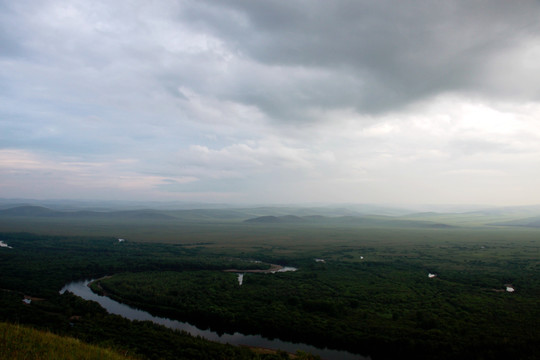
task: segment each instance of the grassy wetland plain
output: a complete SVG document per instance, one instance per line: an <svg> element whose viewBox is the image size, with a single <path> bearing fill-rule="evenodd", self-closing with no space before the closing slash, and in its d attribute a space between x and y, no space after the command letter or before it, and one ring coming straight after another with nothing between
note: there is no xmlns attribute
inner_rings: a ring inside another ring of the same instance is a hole
<svg viewBox="0 0 540 360"><path fill-rule="evenodd" d="M174 210L61 210L32 206L13 206L0 210L0 238L6 246L0 247L1 295L0 321L23 324L149 359L287 359L290 355L281 350L269 351L215 343L147 322L131 321L109 314L98 305L68 293L57 293L65 283L76 280L107 277L93 284L94 289L118 301L157 315L191 323L197 327L223 333L239 332L334 349L379 359L410 355L418 359L487 359L510 358L533 359L539 353L540 333L537 320L540 316L540 229L536 209L502 209L465 213L412 213L377 215L331 208L265 208ZM271 264L296 267L297 271L270 274L245 272L240 285L237 274L223 270L266 269ZM318 356L299 352L296 358L314 358ZM24 296L39 299L27 304L21 302Z"/></svg>

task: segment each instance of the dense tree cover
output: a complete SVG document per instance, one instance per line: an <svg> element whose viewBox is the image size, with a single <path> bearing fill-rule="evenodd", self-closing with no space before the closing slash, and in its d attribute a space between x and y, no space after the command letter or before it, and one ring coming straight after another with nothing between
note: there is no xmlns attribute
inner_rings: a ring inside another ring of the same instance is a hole
<svg viewBox="0 0 540 360"><path fill-rule="evenodd" d="M235 274L206 271L131 273L119 274L99 282L103 289L111 295L163 316L175 317L223 332L261 333L267 336L305 342L358 352L381 354L415 353L420 357L477 358L481 355L487 358L495 358L537 348L538 332L536 320L540 314L537 298L495 291L499 290L446 279L442 276L430 279L422 268L404 263L389 264L366 262L361 263L347 262L333 262L308 264L295 273L257 274L251 273L245 274L243 285L239 286Z"/></svg>
<svg viewBox="0 0 540 360"><path fill-rule="evenodd" d="M128 269L152 270L159 269L222 269L231 267L244 268L256 268L264 265L223 257L198 255L198 248L171 245L120 243L114 238L99 238L42 236L24 233L10 234L3 233L0 238L13 248L2 248L0 258L0 321L31 325L37 328L75 337L91 343L119 349L150 359L288 359L288 354L258 354L246 348L215 343L147 322L132 322L115 315L110 315L96 303L84 300L69 293L61 295L57 292L65 283L72 280L97 276ZM24 295L40 296L28 305L22 302Z"/></svg>
<svg viewBox="0 0 540 360"><path fill-rule="evenodd" d="M0 288L22 291L37 296L48 296L56 293L67 281L98 277L122 271L177 270L189 269L264 268L269 266L205 252L203 247L198 245L192 246L152 243L119 242L115 237L87 237L38 235L27 233L0 233L0 238L12 247L0 250L0 269L3 275L0 279Z"/></svg>
<svg viewBox="0 0 540 360"><path fill-rule="evenodd" d="M100 284L108 293L125 302L136 304L157 314L190 321L202 327L211 327L219 331L255 333L369 354L375 359L413 354L417 358L534 358L539 351L540 336L536 320L540 314L540 241L537 232L455 230L379 230L327 228L307 229L285 227L271 230L258 228L251 233L249 228L235 236L224 232L222 242L211 244L199 236L196 240L179 244L120 242L115 238L36 235L21 233L1 233L0 238L13 248L0 248L0 320L22 323L152 358L284 358L285 354L256 354L248 349L212 343L149 323L133 322L108 314L98 305L68 294L59 295L58 290L69 280L114 275ZM297 266L298 272L267 274L246 273L243 285L239 286L235 274L221 271L228 268L242 269L266 266L249 262L253 259ZM45 298L30 305L22 304L22 294ZM515 293L504 292L506 284L513 284ZM437 278L429 279L427 273L437 273ZM323 258L325 262L315 262L314 258Z"/></svg>
<svg viewBox="0 0 540 360"><path fill-rule="evenodd" d="M247 348L221 344L194 337L179 331L174 331L147 321L130 321L116 315L107 314L105 310L95 303L87 301L68 293L45 300L35 301L29 306L22 303L20 294L3 290L0 294L0 320L12 323L31 325L39 329L51 331L66 336L74 337L90 343L113 349L122 354L128 354L136 358L151 359L223 359L270 360L289 359L288 353L265 354L258 354ZM306 359L316 359L308 355Z"/></svg>

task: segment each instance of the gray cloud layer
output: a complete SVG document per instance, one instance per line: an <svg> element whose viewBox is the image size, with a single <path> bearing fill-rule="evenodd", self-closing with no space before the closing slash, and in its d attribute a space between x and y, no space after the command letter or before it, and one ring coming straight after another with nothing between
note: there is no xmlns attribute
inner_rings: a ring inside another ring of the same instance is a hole
<svg viewBox="0 0 540 360"><path fill-rule="evenodd" d="M181 15L181 19L209 32L231 45L237 53L270 66L310 68L328 75L295 84L307 100L294 96L289 105L277 100L274 104L266 104L262 96L245 97L242 92L238 98L260 104L270 112L276 107L293 107L298 104L340 107L353 105L360 112L385 111L425 97L448 91L470 90L512 96L517 94L537 99L538 91L524 93L497 79L488 66L500 57L506 57L511 71L514 65L513 58L527 40L536 41L538 37L540 11L537 2L479 1L438 2L428 1L401 2L389 1L308 1L286 2L279 1L249 2L240 1L226 2L214 1L211 6L206 2L187 9Z"/></svg>
<svg viewBox="0 0 540 360"><path fill-rule="evenodd" d="M537 120L540 113L540 6L537 1L315 1L92 1L0 1L0 181L0 196L71 197L164 198L245 201L318 201L489 202L502 203L540 201L540 195L531 179L540 175L540 127Z"/></svg>

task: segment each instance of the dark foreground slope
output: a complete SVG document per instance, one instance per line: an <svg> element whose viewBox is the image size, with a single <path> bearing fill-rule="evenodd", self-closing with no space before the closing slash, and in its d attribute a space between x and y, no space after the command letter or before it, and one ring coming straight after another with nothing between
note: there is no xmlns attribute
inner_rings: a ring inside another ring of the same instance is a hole
<svg viewBox="0 0 540 360"><path fill-rule="evenodd" d="M128 351L122 352L85 343L77 339L58 335L49 332L37 330L26 326L0 322L0 359L49 360L122 360L138 359L139 358L127 355Z"/></svg>

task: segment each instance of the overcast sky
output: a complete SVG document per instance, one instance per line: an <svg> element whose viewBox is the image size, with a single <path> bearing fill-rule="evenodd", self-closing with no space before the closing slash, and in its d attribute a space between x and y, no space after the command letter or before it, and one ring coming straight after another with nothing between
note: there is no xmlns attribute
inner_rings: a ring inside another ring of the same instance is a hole
<svg viewBox="0 0 540 360"><path fill-rule="evenodd" d="M540 1L442 1L424 0L402 1L321 0L301 1L176 1L120 0L110 1L0 0L0 197L136 200L178 200L229 203L262 203L338 202L401 204L444 203L512 205L540 203Z"/></svg>

